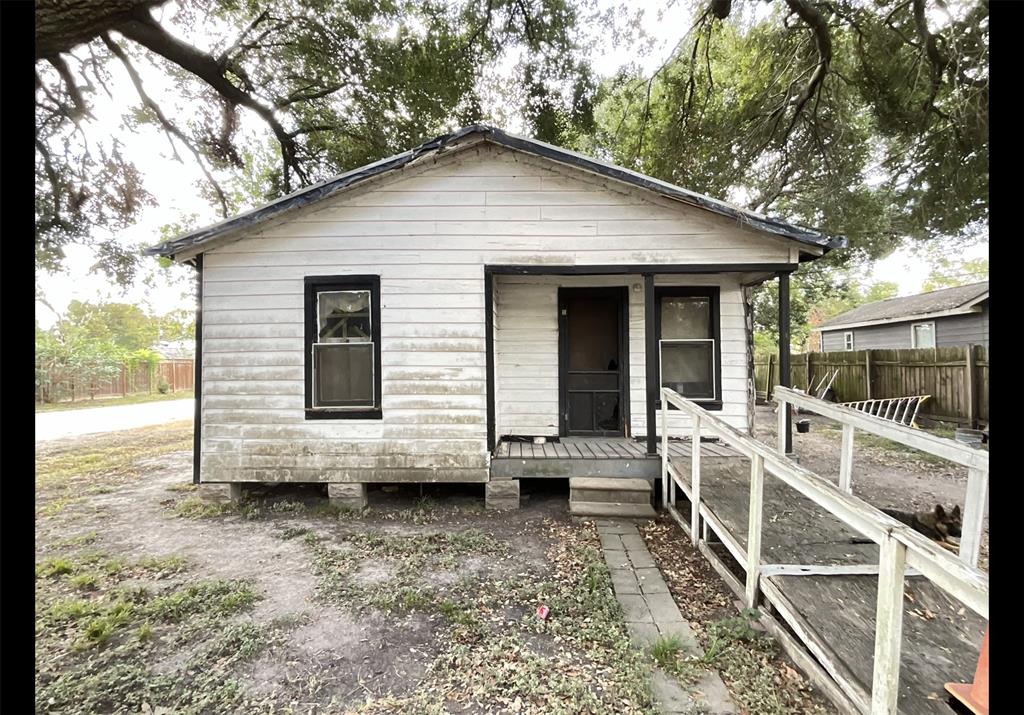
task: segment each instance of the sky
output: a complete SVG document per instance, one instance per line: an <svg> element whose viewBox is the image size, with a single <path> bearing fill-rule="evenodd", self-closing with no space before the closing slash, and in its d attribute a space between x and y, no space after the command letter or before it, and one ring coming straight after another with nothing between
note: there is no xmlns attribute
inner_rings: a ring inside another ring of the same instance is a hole
<svg viewBox="0 0 1024 715"><path fill-rule="evenodd" d="M117 237L125 245L151 245L160 242L160 228L194 214L199 227L220 220L215 209L197 194L194 188L203 176L189 154L183 163L173 159L166 136L152 125L142 125L130 131L121 127L124 105L115 103L96 101L96 132L117 136L143 173L146 187L157 197L157 205L145 209L137 223ZM90 271L96 259L89 247L75 246L67 248L67 271L57 274L37 273L37 281L51 308L36 302L36 317L42 327L50 327L71 300L127 302L137 304L154 313L162 314L178 308L193 309L192 268L172 266L171 280L155 275L153 287L138 281L125 291L111 283L103 274ZM643 11L639 21L647 38L639 45L626 43L608 49L605 37L597 38L604 45L591 59L595 71L608 76L627 63L636 63L650 74L667 59L692 22L688 1L643 0L629 4L631 12ZM860 277L867 282L890 281L898 284L900 296L918 293L931 268L905 248L880 261ZM148 90L166 110L175 105L187 112L172 92L169 81L152 64L135 63ZM114 66L114 96L135 97L135 91L122 67ZM963 257L968 259L987 256L987 243L970 248ZM606 10L619 4L614 0L597 0L597 11ZM242 112L243 126L255 130L262 126ZM191 41L203 47L203 37L189 37ZM768 5L757 3L757 12ZM156 263L147 260L150 270ZM507 127L514 132L521 127Z"/></svg>

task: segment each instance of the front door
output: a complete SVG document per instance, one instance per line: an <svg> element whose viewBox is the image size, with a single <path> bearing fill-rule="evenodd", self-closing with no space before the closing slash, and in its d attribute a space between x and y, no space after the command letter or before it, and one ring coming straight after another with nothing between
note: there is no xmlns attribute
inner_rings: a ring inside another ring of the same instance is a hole
<svg viewBox="0 0 1024 715"><path fill-rule="evenodd" d="M626 287L607 288L560 288L559 293L559 338L560 434L564 436L584 435L623 436L628 419L627 393L628 389L627 339L626 334L628 295Z"/></svg>

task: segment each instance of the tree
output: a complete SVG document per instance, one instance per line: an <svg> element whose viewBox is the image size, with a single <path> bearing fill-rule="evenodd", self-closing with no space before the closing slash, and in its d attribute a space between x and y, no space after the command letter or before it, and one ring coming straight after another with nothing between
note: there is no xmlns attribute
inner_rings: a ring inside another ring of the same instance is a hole
<svg viewBox="0 0 1024 715"><path fill-rule="evenodd" d="M969 284L988 280L989 272L989 263L987 258L983 258L968 260L955 260L942 256L938 256L930 274L923 284L922 290L926 292L946 288Z"/></svg>
<svg viewBox="0 0 1024 715"><path fill-rule="evenodd" d="M697 20L668 61L649 77L630 70L602 84L597 101L594 146L609 151L615 161L665 180L849 238L850 250L834 253L825 266L872 260L888 254L903 240L965 237L987 220L988 12L985 1L861 0L775 0L768 17L759 20L751 11L755 3L716 0L697 6Z"/></svg>
<svg viewBox="0 0 1024 715"><path fill-rule="evenodd" d="M454 124L467 124L482 117L478 85L483 67L507 50L519 49L532 72L528 85L536 95L579 72L572 33L577 9L566 0L465 0L461 4L413 0L282 0L272 3L250 0L42 0L36 4L37 224L37 261L43 269L59 269L68 243L93 243L100 255L99 267L125 283L134 276L136 252L98 234L125 229L153 199L133 161L111 137L100 135L90 122L92 104L105 94L126 107L125 126L154 125L164 132L174 157L197 162L205 177L204 191L225 217L245 203L268 200L336 173L403 150ZM145 64L153 64L171 80L184 105L167 105L143 80ZM242 132L242 115L256 119L272 142L269 153ZM245 169L252 180L241 198L222 186L222 175L236 176ZM135 96L111 95L113 72L127 73Z"/></svg>
<svg viewBox="0 0 1024 715"><path fill-rule="evenodd" d="M58 332L79 332L85 341L106 342L125 352L129 352L151 347L160 339L160 320L149 315L136 305L120 303L102 303L96 304L74 300L69 303L66 313L57 324Z"/></svg>
<svg viewBox="0 0 1024 715"><path fill-rule="evenodd" d="M195 313L189 310L177 309L157 318L159 340L172 342L186 340L193 340L195 336Z"/></svg>

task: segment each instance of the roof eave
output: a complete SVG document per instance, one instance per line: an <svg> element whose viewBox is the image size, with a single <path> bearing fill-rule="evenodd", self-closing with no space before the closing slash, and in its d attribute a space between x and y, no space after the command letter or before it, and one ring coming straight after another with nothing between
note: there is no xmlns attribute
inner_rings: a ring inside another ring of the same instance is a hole
<svg viewBox="0 0 1024 715"><path fill-rule="evenodd" d="M837 248L845 248L848 242L844 236L832 236L757 214L656 179L539 141L509 134L499 129L485 125L476 124L433 139L405 152L367 165L312 186L301 189L252 210L146 249L143 254L169 257L177 261L184 261L209 249L201 246L215 239L230 237L241 231L319 200L332 196L366 180L405 167L420 157L458 146L463 148L478 141L487 141L588 171L646 189L668 198L737 220L741 224L764 233L779 236L816 249L821 253L801 250L798 261L804 262L818 258Z"/></svg>
<svg viewBox="0 0 1024 715"><path fill-rule="evenodd" d="M956 308L944 311L940 311L864 321L859 321L830 325L824 325L811 329L816 331L827 332L856 328L916 321L923 321L950 316L981 313L980 309L975 306L961 306Z"/></svg>

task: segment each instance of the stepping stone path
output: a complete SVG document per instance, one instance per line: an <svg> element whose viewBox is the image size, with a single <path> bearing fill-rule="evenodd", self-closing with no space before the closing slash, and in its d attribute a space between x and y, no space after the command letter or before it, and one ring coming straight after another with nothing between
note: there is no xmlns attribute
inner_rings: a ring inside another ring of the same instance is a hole
<svg viewBox="0 0 1024 715"><path fill-rule="evenodd" d="M667 586L642 537L633 523L616 520L597 520L597 526L605 560L609 568L616 597L622 606L632 645L647 653L660 636L678 636L684 654L701 657L703 652L690 626L683 618ZM735 715L740 712L731 699L727 689L717 672L709 670L688 691L672 676L655 667L652 679L654 695L662 713L669 715L694 715L701 712L710 715Z"/></svg>

